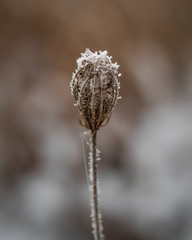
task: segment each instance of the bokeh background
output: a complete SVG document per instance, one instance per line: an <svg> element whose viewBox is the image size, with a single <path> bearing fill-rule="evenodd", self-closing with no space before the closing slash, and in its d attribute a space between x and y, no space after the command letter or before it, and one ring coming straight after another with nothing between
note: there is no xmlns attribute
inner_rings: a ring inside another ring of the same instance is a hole
<svg viewBox="0 0 192 240"><path fill-rule="evenodd" d="M99 164L100 179L102 195L100 196L106 238L112 240L192 240L192 234L192 27L192 2L188 0L91 0L32 0L0 0L0 240L79 240L92 239L90 226L88 193L82 145L80 137L85 130L78 123L78 110L73 106L74 100L70 93L69 85L72 73L76 67L76 59L89 47L92 51L107 50L120 65L121 79L121 93L122 97L114 111L111 119L107 126L100 129L98 137L98 146L101 151L102 160ZM87 152L86 135L82 140L86 154Z"/></svg>

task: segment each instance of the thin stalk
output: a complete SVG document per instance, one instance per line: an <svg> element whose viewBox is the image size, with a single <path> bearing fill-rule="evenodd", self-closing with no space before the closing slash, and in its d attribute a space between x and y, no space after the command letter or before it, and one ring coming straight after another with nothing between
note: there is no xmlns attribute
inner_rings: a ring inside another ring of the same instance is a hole
<svg viewBox="0 0 192 240"><path fill-rule="evenodd" d="M94 240L103 240L104 238L102 232L103 226L102 228L102 223L101 214L99 208L98 197L99 193L98 186L98 175L97 154L96 139L97 135L97 131L93 132L92 131L90 150L90 159L89 157L90 163L89 161L90 167L89 177L90 181L90 194L91 214L92 226L93 230Z"/></svg>

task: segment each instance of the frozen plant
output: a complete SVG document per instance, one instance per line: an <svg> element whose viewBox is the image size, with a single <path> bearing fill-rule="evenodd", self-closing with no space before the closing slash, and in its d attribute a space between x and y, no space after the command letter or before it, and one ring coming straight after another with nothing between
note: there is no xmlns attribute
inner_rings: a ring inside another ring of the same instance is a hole
<svg viewBox="0 0 192 240"><path fill-rule="evenodd" d="M80 116L79 120L81 125L85 127L91 131L90 149L89 156L89 187L90 195L91 215L92 225L94 240L104 240L102 218L98 203L98 184L97 163L100 158L99 155L99 151L96 145L96 140L97 132L101 126L105 126L108 122L119 97L120 84L118 78L122 75L118 73L119 64L115 63L112 63L107 51L92 52L87 48L84 54L83 52L77 62L77 68L72 76L72 80L70 84L72 94L75 98L75 106L77 106L80 112Z"/></svg>

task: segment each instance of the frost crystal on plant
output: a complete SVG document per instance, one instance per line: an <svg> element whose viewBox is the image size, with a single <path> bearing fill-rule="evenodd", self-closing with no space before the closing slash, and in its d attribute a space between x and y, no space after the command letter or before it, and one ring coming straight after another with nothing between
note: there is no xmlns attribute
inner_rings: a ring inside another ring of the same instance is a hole
<svg viewBox="0 0 192 240"><path fill-rule="evenodd" d="M98 204L100 191L99 184L99 180L97 179L95 183L94 174L94 167L93 169L94 161L93 153L92 151L93 147L93 143L91 141L90 145L89 160L89 182L90 202L91 212L90 216L92 220L92 231L94 238L94 240L104 240L103 227L102 215L100 211L100 210L96 204ZM100 159L100 152L98 148L96 148L96 161L99 161ZM94 185L96 185L97 189L97 194L95 195L94 189ZM96 166L97 169L97 163L95 166ZM94 220L97 219L97 221ZM96 197L96 202L95 200Z"/></svg>
<svg viewBox="0 0 192 240"><path fill-rule="evenodd" d="M70 85L72 94L75 98L75 106L79 107L80 113L80 124L93 131L98 130L100 126L106 125L110 118L112 111L116 104L118 99L120 98L119 95L120 84L118 78L121 74L118 73L119 64L115 63L112 63L111 59L112 57L108 56L108 51L101 51L93 53L87 48L84 54L83 52L78 60L77 58L77 67L76 71L72 74L72 80Z"/></svg>

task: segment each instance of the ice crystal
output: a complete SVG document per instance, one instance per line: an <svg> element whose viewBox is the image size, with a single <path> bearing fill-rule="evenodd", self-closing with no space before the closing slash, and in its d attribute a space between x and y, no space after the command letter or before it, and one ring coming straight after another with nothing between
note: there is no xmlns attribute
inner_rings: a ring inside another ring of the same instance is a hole
<svg viewBox="0 0 192 240"><path fill-rule="evenodd" d="M92 141L89 145L90 149L89 154L89 183L90 201L91 212L90 216L92 220L92 231L94 238L94 240L98 240L98 235L100 236L99 240L104 240L103 227L102 215L99 208L97 209L98 213L98 221L99 227L96 224L95 219L97 218L95 208L96 210L96 205L95 198L97 198L97 202L99 201L99 197L100 191L99 182L98 178L96 182L94 182L93 176L94 172L93 165L93 160L94 162L92 148L93 148L93 144ZM96 159L97 161L100 160L100 149L99 151L97 147L96 150ZM97 195L94 194L94 184L98 185L97 186ZM97 227L98 228L99 228L99 233L98 231Z"/></svg>

